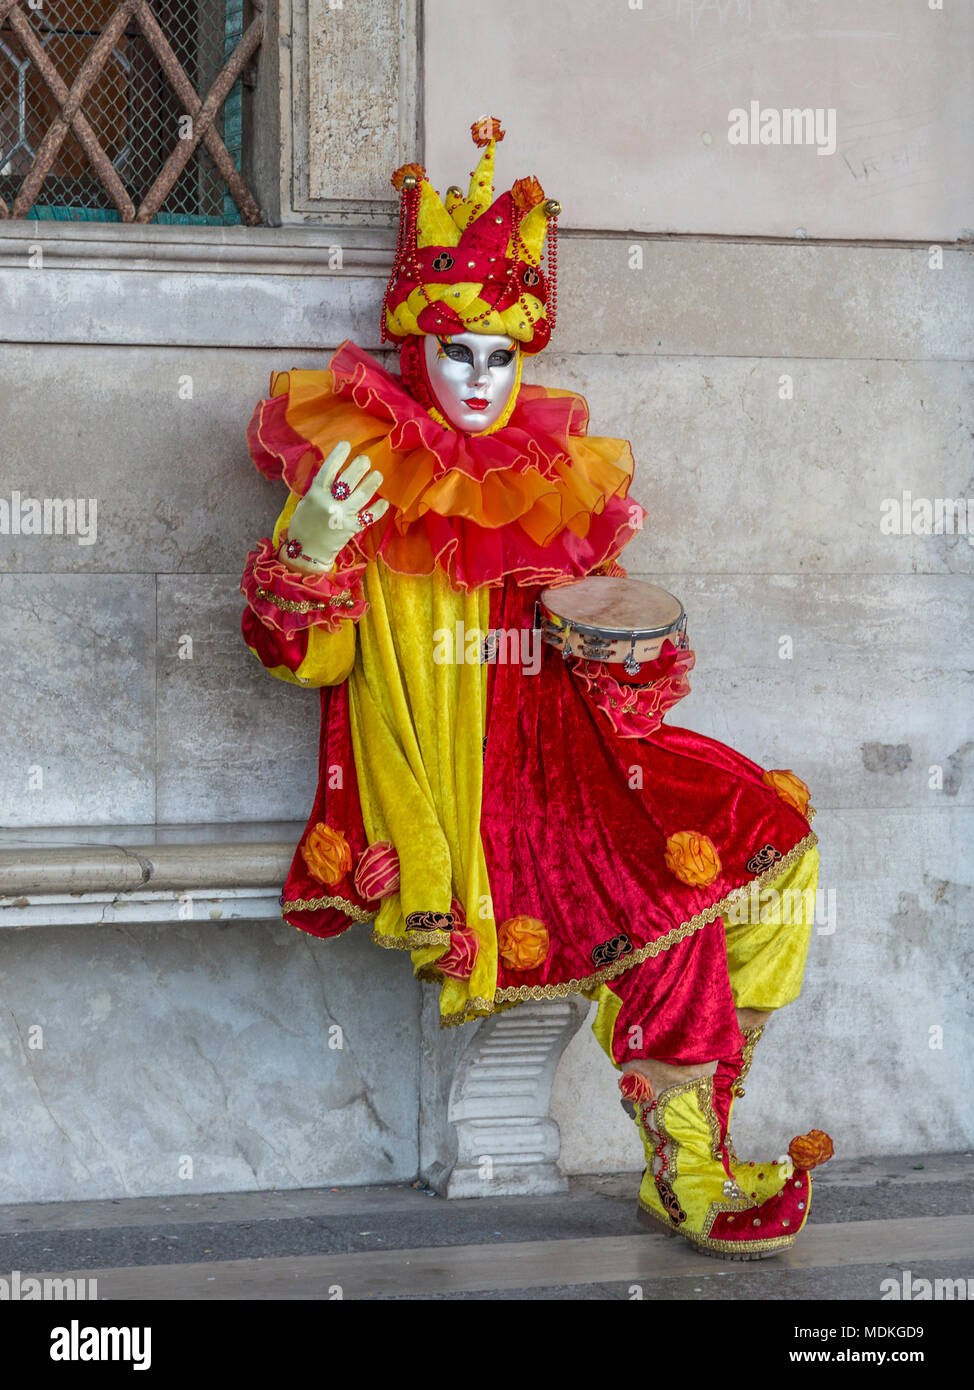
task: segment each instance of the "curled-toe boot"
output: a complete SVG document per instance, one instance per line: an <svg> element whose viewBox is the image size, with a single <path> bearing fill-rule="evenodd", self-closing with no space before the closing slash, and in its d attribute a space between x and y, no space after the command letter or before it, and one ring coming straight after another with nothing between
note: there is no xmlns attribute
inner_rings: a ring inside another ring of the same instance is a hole
<svg viewBox="0 0 974 1390"><path fill-rule="evenodd" d="M809 1215L811 1196L811 1169L832 1156L832 1141L818 1130L793 1141L790 1147L791 1173L773 1195L756 1202L727 1171L719 1120L713 1104L713 1077L704 1077L669 1086L653 1098L635 1102L633 1109L646 1154L646 1168L639 1191L638 1217L643 1224L682 1236L697 1248L715 1256L740 1260L763 1258L780 1253L793 1245Z"/></svg>

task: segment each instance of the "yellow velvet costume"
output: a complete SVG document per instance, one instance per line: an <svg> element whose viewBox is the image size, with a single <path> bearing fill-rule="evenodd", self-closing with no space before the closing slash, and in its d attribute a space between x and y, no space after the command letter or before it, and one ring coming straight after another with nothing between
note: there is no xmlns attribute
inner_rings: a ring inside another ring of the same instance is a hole
<svg viewBox="0 0 974 1390"><path fill-rule="evenodd" d="M350 682L352 732L363 820L370 842L391 841L399 850L401 890L382 901L374 921L373 940L382 946L410 950L417 974L435 959L449 938L435 932L416 950L417 932L406 935L403 924L409 912L422 909L449 912L454 884L463 884L460 901L481 945L470 979L443 981L440 999L441 1013L450 1019L489 1009L497 979L496 936L485 857L479 831L482 786L487 667L479 661L431 662L437 633L462 631L485 638L489 624L489 590L464 594L454 590L439 567L430 576L397 574L378 562L366 566L365 589L370 608L359 622L343 621L337 634L311 627L306 658L294 673L282 665L271 672L283 679L314 687ZM292 493L275 526L273 543L276 547L299 499Z"/></svg>

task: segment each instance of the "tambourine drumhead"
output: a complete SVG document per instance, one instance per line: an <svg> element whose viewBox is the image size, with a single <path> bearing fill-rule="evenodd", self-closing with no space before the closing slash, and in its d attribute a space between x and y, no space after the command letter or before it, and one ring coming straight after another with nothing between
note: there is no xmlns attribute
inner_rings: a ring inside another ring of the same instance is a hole
<svg viewBox="0 0 974 1390"><path fill-rule="evenodd" d="M598 633L645 637L661 636L674 631L679 626L684 614L683 606L677 598L658 586L627 578L591 577L563 586L543 589L540 596L541 605L550 613L569 621L576 631L588 628Z"/></svg>
<svg viewBox="0 0 974 1390"><path fill-rule="evenodd" d="M553 629L552 644L564 648L567 643L574 654L612 662L622 662L628 655L636 664L651 661L659 654L663 642L667 637L682 646L685 617L683 606L677 598L662 588L645 582L621 577L597 576L564 585L544 589L539 596L540 605L548 622Z"/></svg>

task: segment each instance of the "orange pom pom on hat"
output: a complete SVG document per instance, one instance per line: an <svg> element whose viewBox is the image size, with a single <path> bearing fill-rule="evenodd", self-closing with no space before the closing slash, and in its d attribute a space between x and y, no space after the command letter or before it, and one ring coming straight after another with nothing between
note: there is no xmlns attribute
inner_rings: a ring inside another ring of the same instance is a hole
<svg viewBox="0 0 974 1390"><path fill-rule="evenodd" d="M467 331L510 336L530 355L546 347L555 323L557 219L561 209L557 201L545 198L543 187L534 176L517 180L511 189L494 198L495 145L505 137L497 118L483 116L470 127L475 144L483 150L465 198L457 185L447 190L444 201L432 187L421 164L402 165L392 177L393 186L401 193L399 236L393 271L383 300L383 339L401 344L414 335L456 335ZM543 269L542 258L546 237L548 265Z"/></svg>

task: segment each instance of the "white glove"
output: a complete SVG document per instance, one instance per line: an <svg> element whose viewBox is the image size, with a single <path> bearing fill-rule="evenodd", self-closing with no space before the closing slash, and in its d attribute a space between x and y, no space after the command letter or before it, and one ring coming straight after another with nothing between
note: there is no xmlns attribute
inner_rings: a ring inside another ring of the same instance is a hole
<svg viewBox="0 0 974 1390"><path fill-rule="evenodd" d="M339 553L351 537L380 519L388 509L390 503L378 498L367 507L383 480L382 475L372 469L367 455L359 455L339 474L351 451L351 444L342 441L327 456L306 493L298 503L288 524L286 537L279 549L279 559L290 568L303 573L316 573L330 571ZM358 514L368 507L363 517Z"/></svg>

